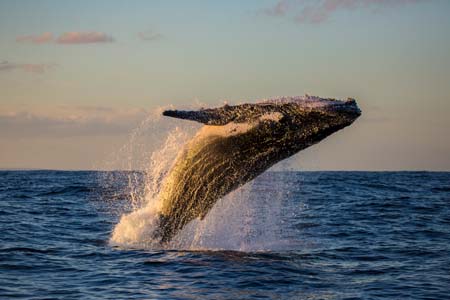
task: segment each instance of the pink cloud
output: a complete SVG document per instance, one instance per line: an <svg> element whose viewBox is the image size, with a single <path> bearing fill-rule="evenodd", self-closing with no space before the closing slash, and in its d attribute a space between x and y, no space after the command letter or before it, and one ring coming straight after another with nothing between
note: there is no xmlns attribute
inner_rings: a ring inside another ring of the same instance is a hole
<svg viewBox="0 0 450 300"><path fill-rule="evenodd" d="M367 9L375 9L375 10L397 6L401 6L427 0L316 0L312 1L304 0L280 0L273 6L265 10L266 14L272 16L283 16L287 15L289 9L294 11L293 17L296 22L301 23L312 23L310 24L322 23L330 19L336 12L344 10Z"/></svg>
<svg viewBox="0 0 450 300"><path fill-rule="evenodd" d="M62 34L56 39L56 43L61 44L75 44L96 43L109 43L115 41L112 37L104 33L100 32L67 32Z"/></svg>
<svg viewBox="0 0 450 300"><path fill-rule="evenodd" d="M20 63L10 63L6 61L0 63L0 72L3 71L21 70L25 72L39 74L41 74L45 72L49 69L55 66L55 64L42 64Z"/></svg>
<svg viewBox="0 0 450 300"><path fill-rule="evenodd" d="M74 44L97 43L108 43L114 41L113 37L101 32L67 32L62 34L55 39L53 34L49 32L46 32L39 35L30 35L20 36L16 38L16 41L22 43L30 43L39 45L41 44L52 43L54 42L58 44Z"/></svg>
<svg viewBox="0 0 450 300"><path fill-rule="evenodd" d="M34 35L20 36L16 38L16 41L19 42L26 42L36 44L42 44L49 43L53 41L53 34L49 32L45 32L40 35Z"/></svg>
<svg viewBox="0 0 450 300"><path fill-rule="evenodd" d="M284 16L287 12L290 6L288 1L286 0L282 0L280 1L279 1L273 6L264 10L265 13L270 16Z"/></svg>

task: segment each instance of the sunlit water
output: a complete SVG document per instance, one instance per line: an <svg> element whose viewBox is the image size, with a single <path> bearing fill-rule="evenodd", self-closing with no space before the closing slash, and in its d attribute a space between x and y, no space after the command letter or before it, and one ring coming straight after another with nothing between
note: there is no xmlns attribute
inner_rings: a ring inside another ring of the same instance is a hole
<svg viewBox="0 0 450 300"><path fill-rule="evenodd" d="M141 173L28 171L1 171L0 179L0 299L20 298L25 299L357 299L446 299L450 293L450 173L408 172L379 173L361 172L268 172L257 178L254 182L217 203L208 219L189 226L169 249L158 249L146 242L145 231L133 243L115 244L111 242L113 232L123 215L139 208L132 199L147 185ZM129 182L131 173L138 193L130 193Z"/></svg>

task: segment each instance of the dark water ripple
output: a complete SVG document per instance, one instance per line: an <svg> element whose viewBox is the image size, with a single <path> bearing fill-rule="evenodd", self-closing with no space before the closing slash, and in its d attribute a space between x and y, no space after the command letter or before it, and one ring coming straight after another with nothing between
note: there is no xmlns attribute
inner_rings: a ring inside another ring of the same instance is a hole
<svg viewBox="0 0 450 300"><path fill-rule="evenodd" d="M298 172L268 173L257 179L251 192L257 196L269 193L283 187L283 208L279 217L288 230L280 232L280 240L293 239L302 242L294 247L282 250L257 252L219 251L132 250L108 246L110 233L119 216L118 212L127 201L126 178L120 173L37 171L1 171L0 179L0 299L17 299L448 299L450 292L450 173L414 172ZM97 179L103 176L116 176L115 186L106 186Z"/></svg>

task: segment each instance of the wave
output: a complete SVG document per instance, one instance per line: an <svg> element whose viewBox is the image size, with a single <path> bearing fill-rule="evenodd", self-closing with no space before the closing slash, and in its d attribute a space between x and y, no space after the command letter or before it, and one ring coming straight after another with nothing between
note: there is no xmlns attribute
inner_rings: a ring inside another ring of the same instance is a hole
<svg viewBox="0 0 450 300"><path fill-rule="evenodd" d="M41 193L36 196L44 196L63 195L77 195L83 193L88 193L92 191L91 188L85 186L73 185L69 185L71 186L66 186L52 189L49 191L42 193Z"/></svg>

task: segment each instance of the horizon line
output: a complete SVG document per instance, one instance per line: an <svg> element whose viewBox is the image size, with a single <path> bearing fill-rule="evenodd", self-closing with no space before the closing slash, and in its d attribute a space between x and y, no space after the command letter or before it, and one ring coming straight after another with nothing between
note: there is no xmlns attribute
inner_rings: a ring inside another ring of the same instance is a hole
<svg viewBox="0 0 450 300"><path fill-rule="evenodd" d="M350 169L346 170L338 169L320 170L316 170L306 169L304 170L271 170L266 172L272 173L293 172L305 172L309 173L318 172L357 172L364 173L362 172L383 173L397 173L401 172L408 173L406 172L423 173L450 173L450 170L437 170L415 169L410 169L388 170L352 170ZM41 168L4 168L0 167L0 172L7 171L42 171L65 172L145 172L145 170L137 170L115 169L109 169L111 170L103 169L63 169Z"/></svg>

